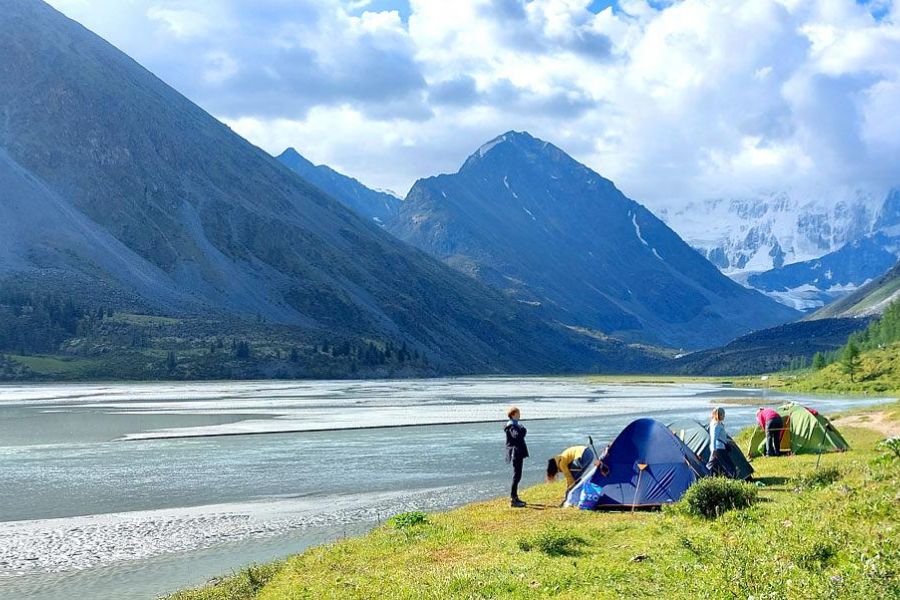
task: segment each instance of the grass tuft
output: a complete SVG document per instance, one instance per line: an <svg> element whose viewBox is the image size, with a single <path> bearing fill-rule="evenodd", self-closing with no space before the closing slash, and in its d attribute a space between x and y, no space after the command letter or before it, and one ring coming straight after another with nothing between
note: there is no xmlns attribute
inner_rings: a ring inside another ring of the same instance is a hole
<svg viewBox="0 0 900 600"><path fill-rule="evenodd" d="M538 551L552 557L567 556L575 556L579 554L578 548L586 542L583 538L570 530L561 528L555 524L551 524L535 535L518 540L518 548L525 552Z"/></svg>
<svg viewBox="0 0 900 600"><path fill-rule="evenodd" d="M400 530L422 526L428 524L428 518L426 513L419 511L412 511L398 514L388 520L388 524L396 529Z"/></svg>
<svg viewBox="0 0 900 600"><path fill-rule="evenodd" d="M842 478L842 471L838 468L833 466L816 470L812 472L802 476L797 479L797 490L806 490L819 488L828 486Z"/></svg>

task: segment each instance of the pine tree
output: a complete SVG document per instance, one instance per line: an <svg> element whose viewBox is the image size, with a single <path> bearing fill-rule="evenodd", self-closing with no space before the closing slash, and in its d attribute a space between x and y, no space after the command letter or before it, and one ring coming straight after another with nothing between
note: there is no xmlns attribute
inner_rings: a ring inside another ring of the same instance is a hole
<svg viewBox="0 0 900 600"><path fill-rule="evenodd" d="M812 368L817 371L823 369L826 365L825 357L821 352L817 352L813 358L812 364Z"/></svg>
<svg viewBox="0 0 900 600"><path fill-rule="evenodd" d="M169 351L167 355L166 367L169 372L173 372L176 368L177 364L177 359L174 351Z"/></svg>
<svg viewBox="0 0 900 600"><path fill-rule="evenodd" d="M860 351L857 342L852 338L845 347L841 357L841 364L843 369L850 377L851 382L855 382L854 378L859 367L860 357L859 359Z"/></svg>

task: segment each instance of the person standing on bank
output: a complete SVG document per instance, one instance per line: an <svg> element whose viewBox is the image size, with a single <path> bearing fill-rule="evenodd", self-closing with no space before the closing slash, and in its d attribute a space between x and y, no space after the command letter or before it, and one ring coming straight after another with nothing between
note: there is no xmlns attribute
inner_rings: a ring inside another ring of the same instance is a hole
<svg viewBox="0 0 900 600"><path fill-rule="evenodd" d="M513 476L511 488L511 507L518 508L526 507L526 503L521 500L518 495L518 486L521 480L524 459L529 456L525 439L527 432L526 428L518 422L521 416L519 408L512 406L507 411L508 421L504 429L506 437L506 460L513 466Z"/></svg>

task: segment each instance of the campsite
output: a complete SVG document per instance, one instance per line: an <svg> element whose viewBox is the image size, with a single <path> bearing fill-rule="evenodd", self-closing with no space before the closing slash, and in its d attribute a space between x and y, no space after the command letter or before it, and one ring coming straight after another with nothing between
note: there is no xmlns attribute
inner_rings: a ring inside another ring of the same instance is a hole
<svg viewBox="0 0 900 600"><path fill-rule="evenodd" d="M900 600L900 0L0 0L0 600L819 600Z"/></svg>
<svg viewBox="0 0 900 600"><path fill-rule="evenodd" d="M852 451L753 459L754 484L757 497L750 508L726 511L717 518L697 517L680 504L654 511L589 511L556 508L565 486L561 482L529 488L523 495L532 508L517 511L501 500L482 502L441 514L413 513L396 517L367 535L312 549L284 562L250 567L209 587L178 593L172 600L204 600L216 598L460 598L587 598L656 597L683 598L896 598L900 590L900 502L900 456L895 437L900 435L900 402L841 414L834 422L851 446ZM744 448L749 443L752 430L744 430L734 440ZM894 435L893 450L883 440Z"/></svg>

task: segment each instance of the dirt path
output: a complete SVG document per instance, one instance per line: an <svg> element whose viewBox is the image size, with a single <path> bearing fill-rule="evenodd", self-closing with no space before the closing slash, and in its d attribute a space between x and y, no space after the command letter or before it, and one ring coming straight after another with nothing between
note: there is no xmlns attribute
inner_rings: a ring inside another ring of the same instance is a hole
<svg viewBox="0 0 900 600"><path fill-rule="evenodd" d="M883 434L887 437L896 436L900 436L900 422L891 420L885 412L876 412L862 415L853 415L835 418L835 423L839 426L856 426L871 429Z"/></svg>

